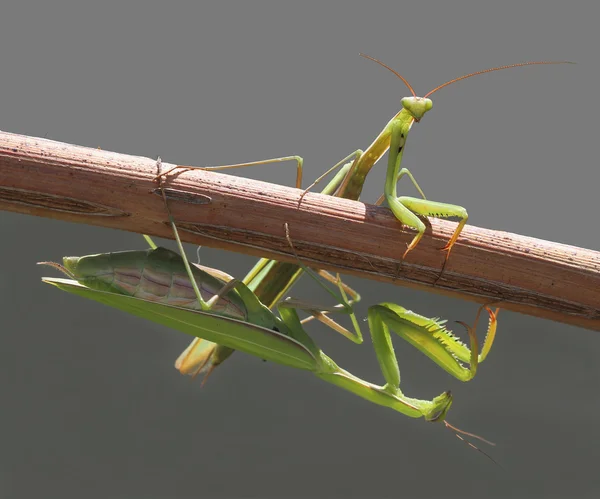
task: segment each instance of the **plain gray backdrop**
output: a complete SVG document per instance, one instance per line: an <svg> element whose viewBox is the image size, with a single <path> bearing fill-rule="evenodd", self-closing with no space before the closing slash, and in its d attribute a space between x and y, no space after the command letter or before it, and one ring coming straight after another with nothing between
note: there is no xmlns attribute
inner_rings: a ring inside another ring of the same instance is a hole
<svg viewBox="0 0 600 499"><path fill-rule="evenodd" d="M599 7L593 2L478 2L200 2L194 7L125 2L31 4L4 1L0 23L2 62L0 129L183 164L216 165L295 154L305 157L305 185L348 153L367 146L394 113L407 90L390 72L358 56L360 51L381 59L402 73L421 95L448 79L488 67L532 60L572 60L578 64L522 68L466 80L434 95L434 109L412 131L404 159L429 198L464 205L473 224L598 250L598 163ZM175 371L173 362L190 337L41 285L40 276L54 273L34 263L74 255L145 247L140 235L1 212L2 262L0 273L1 327L0 497L123 498L266 497L598 497L600 338L597 333L503 311L496 345L474 381L463 385L399 340L396 344L406 394L427 399L449 388L455 395L450 422L498 443L487 450L505 469L496 466L440 426L413 419L374 405L301 372L237 353L203 387ZM359 279L347 279L363 293L359 314L364 319L367 305L391 300L423 314L470 322L478 307L474 304ZM360 347L314 324L308 329L327 353L354 373L378 383L382 380L369 340ZM254 262L248 256L202 248L201 262L242 277ZM233 173L293 185L294 166L271 165ZM362 200L373 203L383 189L384 162L370 173ZM304 279L292 292L297 297L314 297L314 283ZM404 183L401 192L415 192Z"/></svg>

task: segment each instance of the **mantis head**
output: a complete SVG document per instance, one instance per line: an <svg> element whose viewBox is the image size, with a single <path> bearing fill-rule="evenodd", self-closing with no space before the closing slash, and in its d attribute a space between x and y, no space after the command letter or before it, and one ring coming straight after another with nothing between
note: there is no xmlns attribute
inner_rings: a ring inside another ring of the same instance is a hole
<svg viewBox="0 0 600 499"><path fill-rule="evenodd" d="M401 99L401 103L403 108L413 117L416 122L419 122L423 115L432 108L433 104L431 99L414 96L409 97L405 97Z"/></svg>
<svg viewBox="0 0 600 499"><path fill-rule="evenodd" d="M432 409L426 414L424 414L425 419L430 422L442 422L446 429L450 430L460 440L473 449L482 454L495 464L501 467L490 455L463 437L468 437L479 440L491 446L495 446L495 444L473 433L468 432L458 428L449 423L446 419L447 412L452 404L452 396L450 391L448 391L435 398L432 402Z"/></svg>
<svg viewBox="0 0 600 499"><path fill-rule="evenodd" d="M441 422L445 421L446 415L452 404L453 399L450 391L446 391L429 402L430 407L426 410L423 411L423 415L426 421L431 422Z"/></svg>

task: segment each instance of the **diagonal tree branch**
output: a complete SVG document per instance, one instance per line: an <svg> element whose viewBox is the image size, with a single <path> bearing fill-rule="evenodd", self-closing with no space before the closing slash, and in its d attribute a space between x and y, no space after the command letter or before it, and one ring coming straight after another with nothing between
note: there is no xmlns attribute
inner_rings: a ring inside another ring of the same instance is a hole
<svg viewBox="0 0 600 499"><path fill-rule="evenodd" d="M450 237L455 227L453 222L434 220L417 248L403 262L399 259L415 232L402 227L388 209L324 195L309 193L301 199L301 190L201 170L170 175L165 184L171 209L185 241L240 252L294 262L294 257L285 235L284 224L288 225L296 252L304 262L312 266L423 289L483 303L494 303L503 308L600 331L600 253L593 251L508 233L467 226L455 246L444 273L439 277L445 256L439 250ZM66 144L49 140L0 132L0 209L16 212L172 238L163 202L156 190L156 160ZM163 163L163 171L174 165Z"/></svg>

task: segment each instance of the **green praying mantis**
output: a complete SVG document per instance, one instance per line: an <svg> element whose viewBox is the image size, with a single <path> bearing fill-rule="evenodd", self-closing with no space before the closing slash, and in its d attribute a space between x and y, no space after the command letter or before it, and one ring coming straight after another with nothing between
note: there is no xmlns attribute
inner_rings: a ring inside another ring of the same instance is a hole
<svg viewBox="0 0 600 499"><path fill-rule="evenodd" d="M465 79L501 70L527 66L571 63L567 61L533 61L502 66L474 72L448 81L436 87L422 97L418 97L412 87L403 76L379 60L361 53L360 55L384 67L400 78L410 91L413 96L401 98L402 108L387 124L365 151L359 149L347 156L328 170L304 190L304 194L332 172L341 167L348 168L343 180L332 194L343 198L359 200L366 177L371 169L389 148L387 169L383 195L375 203L380 204L385 200L397 219L404 225L416 230L415 235L402 255L402 260L415 248L423 236L426 226L419 217L458 218L459 222L449 241L441 250L446 252L445 262L449 257L450 253L468 219L468 214L465 208L457 205L428 200L412 174L407 168L400 168L408 135L414 122L419 122L428 111L432 109L433 103L429 97L443 88ZM164 177L176 170L210 170L215 171L288 161L297 161L297 172L296 187L300 188L301 184L303 159L297 155L245 163L205 167L178 165L159 175ZM406 174L422 198L397 195L397 183Z"/></svg>
<svg viewBox="0 0 600 499"><path fill-rule="evenodd" d="M316 345L303 328L294 305L284 301L277 306L279 315L273 314L243 282L233 279L226 282L198 266L191 266L185 256L175 223L168 213L181 254L163 248L63 258L63 263L40 262L60 270L69 278L42 278L45 282L64 290L108 305L226 347L239 350L279 364L313 372L317 377L353 393L373 403L387 407L413 418L423 417L428 421L444 421L453 399L450 392L444 392L430 401L406 397L400 389L400 375L390 336L392 330L423 352L448 372L465 382L476 374L478 363L484 360L492 346L496 329L495 313L488 309L491 318L481 354L478 347L475 329L465 324L470 338L470 349L444 327L443 322L425 318L394 304L384 303L370 307L368 314L369 326L374 347L386 384L381 386L362 380L340 367ZM337 279L341 303L348 304L347 295ZM358 323L354 318L355 334L362 339ZM299 266L311 275L311 271L299 262ZM457 430L446 422L448 427Z"/></svg>

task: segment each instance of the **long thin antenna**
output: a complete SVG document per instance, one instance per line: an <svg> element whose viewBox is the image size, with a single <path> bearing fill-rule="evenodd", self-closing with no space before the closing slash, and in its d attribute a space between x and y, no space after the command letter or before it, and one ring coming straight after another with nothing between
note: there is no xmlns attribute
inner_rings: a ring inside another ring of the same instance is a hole
<svg viewBox="0 0 600 499"><path fill-rule="evenodd" d="M482 454L496 465L503 469L505 469L487 453L467 440L460 435L463 435L477 439L491 446L495 446L496 444L485 439L475 434L457 428L449 423L448 421L444 420L444 423L447 428L454 433L456 437L475 450Z"/></svg>
<svg viewBox="0 0 600 499"><path fill-rule="evenodd" d="M385 64L377 59L362 53L358 54L363 57L371 60L386 68L402 80L415 98L417 96L415 92L412 87L404 77L390 67Z"/></svg>
<svg viewBox="0 0 600 499"><path fill-rule="evenodd" d="M576 64L571 61L533 61L529 62L519 63L492 68L471 73L451 80L435 88L426 94L423 98L426 98L441 89L453 83L475 76L501 70L505 69L535 65L566 64ZM371 60L386 68L403 81L414 97L417 97L415 91L405 78L393 69L381 61L375 58L362 53L359 53L360 56Z"/></svg>
<svg viewBox="0 0 600 499"><path fill-rule="evenodd" d="M428 97L439 90L455 82L469 78L473 76L484 74L505 69L534 65L564 64L574 64L574 62L568 61L536 61L530 62L520 63L502 66L479 71L462 76L449 81L437 87L425 95L424 98Z"/></svg>

